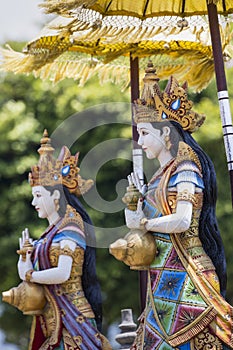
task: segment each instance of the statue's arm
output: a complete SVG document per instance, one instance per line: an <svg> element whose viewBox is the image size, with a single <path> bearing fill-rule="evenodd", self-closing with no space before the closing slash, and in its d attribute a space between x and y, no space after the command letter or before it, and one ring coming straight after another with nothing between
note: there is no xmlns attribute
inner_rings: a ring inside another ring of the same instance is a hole
<svg viewBox="0 0 233 350"><path fill-rule="evenodd" d="M169 215L167 215L157 218L152 219L148 219L146 223L145 222L145 227L147 231L166 233L178 233L186 231L190 227L192 215L193 205L190 201L179 199L177 201L176 212ZM181 194L185 192L192 196L195 192L195 185L190 182L183 182L178 184L177 185L177 197L182 198Z"/></svg>
<svg viewBox="0 0 233 350"><path fill-rule="evenodd" d="M60 247L63 252L65 253L61 253L58 260L58 265L59 266L40 271L34 271L31 276L31 280L29 281L42 284L58 284L63 283L69 279L71 273L72 263L73 262L72 253L75 249L77 245L74 241L70 240L66 239L68 240L62 240L60 243Z"/></svg>

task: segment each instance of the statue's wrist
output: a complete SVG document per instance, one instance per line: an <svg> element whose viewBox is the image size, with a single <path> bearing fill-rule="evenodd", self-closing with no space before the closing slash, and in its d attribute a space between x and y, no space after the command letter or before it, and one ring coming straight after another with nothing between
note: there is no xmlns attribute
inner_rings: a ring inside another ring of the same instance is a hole
<svg viewBox="0 0 233 350"><path fill-rule="evenodd" d="M34 269L32 269L28 270L25 274L25 280L26 282L30 282L32 278L32 274L34 271Z"/></svg>
<svg viewBox="0 0 233 350"><path fill-rule="evenodd" d="M148 219L144 217L144 219L143 217L140 221L140 229L146 231L147 231L146 224L147 226L148 220Z"/></svg>

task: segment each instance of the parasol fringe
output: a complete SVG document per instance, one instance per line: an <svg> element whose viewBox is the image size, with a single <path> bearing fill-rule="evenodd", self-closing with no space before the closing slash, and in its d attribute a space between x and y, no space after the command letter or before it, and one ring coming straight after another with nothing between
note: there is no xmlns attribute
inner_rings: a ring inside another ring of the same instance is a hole
<svg viewBox="0 0 233 350"><path fill-rule="evenodd" d="M38 77L44 80L48 79L55 84L66 78L71 78L79 81L79 85L82 86L91 78L97 75L101 84L110 81L121 85L122 90L129 86L130 77L129 72L129 67L125 65L118 65L113 63L104 64L103 62L96 60L89 60L85 59L74 61L67 59L66 55L37 69L33 69L32 59L33 57L20 53L16 53L12 50L5 50L3 54L9 56L13 59L7 62L7 65L4 65L4 70L11 71L15 73L33 73L35 77ZM212 58L203 58L200 60L200 56L193 53L193 56L184 53L182 63L175 64L173 58L165 60L165 63L161 63L164 61L162 54L156 61L157 72L162 79L167 79L171 75L175 75L179 81L188 81L189 87L193 90L198 92L205 88L214 75L214 67ZM192 63L190 66L190 60Z"/></svg>
<svg viewBox="0 0 233 350"><path fill-rule="evenodd" d="M203 37L204 28L202 26L198 31L195 26L191 28L187 27L184 28L176 27L171 28L158 26L153 27L152 25L143 26L132 25L131 22L123 28L123 27L118 28L113 26L107 26L100 22L99 27L94 29L93 23L88 23L83 20L76 19L68 22L66 28L60 20L47 26L47 33L45 29L43 36L38 39L31 42L27 45L27 53L34 55L41 54L41 59L47 61L67 50L79 50L82 52L95 55L109 55L106 59L107 63L121 54L128 54L128 52L135 51L138 42L143 42L146 56L152 48L149 42L151 40L156 51L156 35L162 34L169 39L169 35L176 34L187 30L195 36L198 42L197 50L203 51L207 45L207 38ZM52 28L56 28L56 33L50 34L48 30ZM175 44L170 42L164 45L171 47ZM117 43L115 39L117 36ZM226 36L226 40L229 40Z"/></svg>
<svg viewBox="0 0 233 350"><path fill-rule="evenodd" d="M81 6L82 7L89 7L95 4L96 0L68 0L64 1L56 0L47 0L43 2L45 3L40 4L39 7L43 8L45 13L49 14L52 13L56 13L60 15L64 15L65 16L70 14L68 13L72 11L72 10Z"/></svg>

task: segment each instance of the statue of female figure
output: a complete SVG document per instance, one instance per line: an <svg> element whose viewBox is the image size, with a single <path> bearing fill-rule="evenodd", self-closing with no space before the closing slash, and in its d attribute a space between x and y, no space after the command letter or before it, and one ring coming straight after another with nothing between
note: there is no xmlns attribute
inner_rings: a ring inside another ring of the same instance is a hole
<svg viewBox="0 0 233 350"><path fill-rule="evenodd" d="M226 287L226 266L223 246L218 228L215 214L216 184L214 168L210 160L191 135L204 121L204 116L191 111L192 103L187 98L187 85L180 87L175 79L171 77L164 92L160 91L157 75L153 66L149 65L144 80L142 98L135 101L134 116L139 136L138 143L145 152L148 159L157 159L160 166L147 185L142 198L138 202L136 211L125 209L126 226L133 231L124 238L129 242L125 254L118 254L129 266L133 256L132 239L135 230L154 237L156 252L151 258L149 266L143 268L148 270L148 279L145 309L140 318L140 323L132 350L169 350L226 349L225 344L233 349L232 328L232 308L224 299ZM132 174L129 179L141 190L136 174ZM146 256L142 247L137 252L142 256ZM131 256L127 258L127 249Z"/></svg>
<svg viewBox="0 0 233 350"><path fill-rule="evenodd" d="M101 293L96 274L95 259L95 236L91 221L88 215L78 199L77 196L89 189L92 184L92 180L83 180L79 174L79 170L77 166L78 154L72 157L67 147L63 147L57 160L53 156L53 151L46 130L39 149L40 157L38 165L33 166L29 178L33 197L32 204L40 217L48 220L49 226L39 239L33 242L33 247L27 248L32 241L26 228L21 235L19 255L18 272L25 288L27 283L30 287L43 286L44 297L45 301L41 310L35 312L32 325L30 339L29 350L59 350L111 349L107 339L100 333L101 327ZM34 312L25 310L21 304L22 311L27 314L33 314ZM20 299L24 298L25 290ZM30 299L30 295L25 298Z"/></svg>

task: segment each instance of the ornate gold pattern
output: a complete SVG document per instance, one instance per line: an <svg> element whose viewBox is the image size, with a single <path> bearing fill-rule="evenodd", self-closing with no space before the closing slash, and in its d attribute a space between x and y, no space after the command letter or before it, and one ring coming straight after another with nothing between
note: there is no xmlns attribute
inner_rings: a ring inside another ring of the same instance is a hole
<svg viewBox="0 0 233 350"><path fill-rule="evenodd" d="M92 180L83 180L79 174L80 170L77 165L78 162L79 152L74 156L72 156L68 148L64 145L57 160L53 157L54 149L51 145L51 141L48 135L48 133L46 129L41 140L41 146L38 150L40 157L38 164L31 168L31 173L29 173L29 182L32 187L37 185L46 186L64 185L68 188L70 192L79 195L88 191L93 184Z"/></svg>
<svg viewBox="0 0 233 350"><path fill-rule="evenodd" d="M48 313L45 311L42 315L38 316L40 317L40 322L43 326L43 332L49 336L39 349L42 350L46 350L53 346L52 345L56 344L58 339L59 339L59 331L61 328L61 323L60 310L55 300L51 295L47 286L44 286L45 294L46 298L48 302L47 306L49 306L50 312ZM49 314L50 318L46 318Z"/></svg>
<svg viewBox="0 0 233 350"><path fill-rule="evenodd" d="M82 276L82 269L84 258L84 249L77 247L73 253L72 251L73 262L70 277L67 281L59 285L59 288L57 288L57 295L66 294L74 305L76 305L80 312L86 317L90 318L94 318L94 315L88 302L83 292L81 276ZM62 251L59 246L52 246L49 253L50 261L52 266L55 267L57 266L59 257Z"/></svg>
<svg viewBox="0 0 233 350"><path fill-rule="evenodd" d="M72 338L65 328L64 327L62 332L64 340L65 346L64 350L77 349L81 349L76 345L81 345L82 343L82 338L83 337L79 336Z"/></svg>
<svg viewBox="0 0 233 350"><path fill-rule="evenodd" d="M194 205L196 205L196 197L195 195L188 192L188 190L183 190L183 191L178 193L177 196L177 201L187 201L193 204Z"/></svg>
<svg viewBox="0 0 233 350"><path fill-rule="evenodd" d="M187 95L187 86L186 82L183 86L179 86L178 82L172 75L170 78L164 92L162 93L158 84L159 79L156 73L156 70L151 62L149 62L144 79L144 85L141 99L136 99L134 106L134 118L136 123L145 122L160 122L168 120L176 121L181 125L183 129L192 132L196 131L203 123L205 119L205 115L200 115L190 109L192 109L192 101L188 100Z"/></svg>
<svg viewBox="0 0 233 350"><path fill-rule="evenodd" d="M176 159L174 164L177 166L182 162L187 161L193 161L196 165L200 171L202 171L201 164L199 159L197 155L194 151L189 145L182 141L178 143L180 144L179 145Z"/></svg>
<svg viewBox="0 0 233 350"><path fill-rule="evenodd" d="M47 304L43 312L43 317L41 317L41 324L43 333L46 338L50 337L55 330L56 328L56 319L55 317L53 308L52 308L50 303L47 303Z"/></svg>
<svg viewBox="0 0 233 350"><path fill-rule="evenodd" d="M208 328L206 328L194 338L194 349L197 350L206 350L211 349L218 350L222 350L223 348L221 343L217 337L217 336L211 333Z"/></svg>
<svg viewBox="0 0 233 350"><path fill-rule="evenodd" d="M81 216L72 206L68 205L67 204L66 212L64 218L63 218L61 223L59 226L59 230L61 230L66 226L73 223L74 224L78 226L83 232L84 230L84 226L83 221Z"/></svg>
<svg viewBox="0 0 233 350"><path fill-rule="evenodd" d="M193 207L193 214L190 225L189 229L179 235L183 246L187 251L189 255L190 255L197 266L199 270L203 272L206 271L215 270L212 262L203 249L202 244L199 238L199 223L200 209L202 206L203 197L203 193L196 193L191 196ZM189 200L189 196L190 194L185 192L185 193L182 192L179 199L179 194L176 194L176 192L168 192L167 198L168 204L170 207L172 212L175 212L176 206L178 200ZM186 195L188 198L185 199Z"/></svg>

